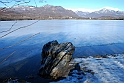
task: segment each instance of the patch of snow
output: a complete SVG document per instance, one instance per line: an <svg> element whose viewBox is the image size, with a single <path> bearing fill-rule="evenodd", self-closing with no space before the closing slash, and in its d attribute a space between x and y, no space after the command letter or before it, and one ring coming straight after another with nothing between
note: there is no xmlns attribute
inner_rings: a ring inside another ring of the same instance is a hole
<svg viewBox="0 0 124 83"><path fill-rule="evenodd" d="M79 74L79 71L75 70L73 70L72 75L67 77L67 78L56 82L59 83L124 83L124 54L115 54L117 55L112 56L114 55L109 55L109 56L105 58L101 57L95 58L91 57L83 58L75 58L72 63L79 63L80 66L82 71L84 72L81 74ZM57 83L55 82L50 82L53 83ZM80 78L82 79L79 79Z"/></svg>

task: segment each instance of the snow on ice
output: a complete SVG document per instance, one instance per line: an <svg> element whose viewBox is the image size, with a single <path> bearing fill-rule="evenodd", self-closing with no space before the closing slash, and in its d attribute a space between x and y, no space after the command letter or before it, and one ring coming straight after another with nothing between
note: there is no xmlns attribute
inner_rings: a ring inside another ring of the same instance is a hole
<svg viewBox="0 0 124 83"><path fill-rule="evenodd" d="M69 76L65 79L55 82L50 82L53 83L124 83L124 54L116 54L114 55L107 55L107 57L95 57L79 58L75 58L72 63L79 63L80 66L83 73L80 72L82 71L73 70L72 73L74 73L70 76Z"/></svg>

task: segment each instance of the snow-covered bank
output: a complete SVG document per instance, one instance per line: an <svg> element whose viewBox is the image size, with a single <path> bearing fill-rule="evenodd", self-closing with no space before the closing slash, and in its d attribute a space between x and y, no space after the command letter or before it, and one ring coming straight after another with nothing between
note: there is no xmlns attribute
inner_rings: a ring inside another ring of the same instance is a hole
<svg viewBox="0 0 124 83"><path fill-rule="evenodd" d="M113 55L108 55L105 57L98 56L94 57L80 58L75 58L72 63L79 63L80 66L82 71L84 72L82 74L81 71L73 70L72 73L74 73L70 76L69 76L65 79L58 81L56 82L59 83L124 83L124 54L117 54ZM54 83L53 81L52 83Z"/></svg>

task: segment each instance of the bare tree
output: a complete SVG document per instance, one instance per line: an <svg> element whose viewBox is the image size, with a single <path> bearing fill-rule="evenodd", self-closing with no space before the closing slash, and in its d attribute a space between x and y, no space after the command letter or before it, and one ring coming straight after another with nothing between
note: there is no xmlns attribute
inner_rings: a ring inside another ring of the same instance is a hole
<svg viewBox="0 0 124 83"><path fill-rule="evenodd" d="M23 5L29 5L31 1L31 0L3 0L5 1L1 0L0 0L0 4L4 5L4 7L2 8L0 8L0 11L7 11L8 7L10 9L16 6ZM31 26L39 21L40 20L37 20L34 22L25 26L22 25L21 27L17 27L16 29L12 30L12 29L18 21L16 19L15 21L10 27L9 26L7 30L0 31L0 34L3 34L4 32L4 35L0 36L0 39L3 38L8 35L17 31L21 29L26 28L30 26ZM39 32L34 34L33 34L30 36L24 39L21 39L21 40L17 42L12 44L12 45L1 48L0 49L1 50L11 49L11 47L13 47L22 43L26 41L39 34L41 33ZM0 60L0 65L10 57L16 52L17 52L16 49L15 50L1 61ZM35 0L32 0L33 2L34 4L35 2L35 7L37 7L37 4ZM39 3L43 3L47 1L41 0L39 0Z"/></svg>

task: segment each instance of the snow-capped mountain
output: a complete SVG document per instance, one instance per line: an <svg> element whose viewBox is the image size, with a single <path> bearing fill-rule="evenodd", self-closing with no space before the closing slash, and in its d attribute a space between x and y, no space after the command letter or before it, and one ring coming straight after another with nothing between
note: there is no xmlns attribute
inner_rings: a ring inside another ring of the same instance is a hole
<svg viewBox="0 0 124 83"><path fill-rule="evenodd" d="M60 6L55 6L47 4L48 5L40 6L42 7L28 6L17 6L10 8L0 8L0 20L6 20L10 19L8 20L15 19L13 20L20 19L92 19L90 18L95 19L122 19L123 21L124 17L124 11L122 11L116 8L112 8L108 7L110 8L105 7L107 8L102 8L98 10L90 10L82 8L83 9L78 9L81 11L75 11L76 9L75 10L71 9L67 9Z"/></svg>
<svg viewBox="0 0 124 83"><path fill-rule="evenodd" d="M66 19L79 18L79 17L76 13L71 10L66 9L60 6L56 6L48 5L47 3L47 5L39 7L29 6L16 6L12 8L0 8L0 19L4 20L3 19L7 20L6 19L6 18L9 19Z"/></svg>
<svg viewBox="0 0 124 83"><path fill-rule="evenodd" d="M103 8L96 11L90 12L79 11L76 11L76 14L82 17L91 18L89 17L96 18L103 17L104 16L117 17L123 17L124 15L124 11L118 10L120 9L116 9L112 8L114 9L110 8L112 9L108 8Z"/></svg>
<svg viewBox="0 0 124 83"><path fill-rule="evenodd" d="M16 6L11 9L14 9L16 11L23 11L26 10L24 11L29 10L35 10L35 7L33 6Z"/></svg>

